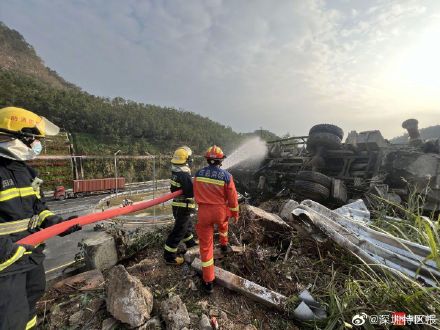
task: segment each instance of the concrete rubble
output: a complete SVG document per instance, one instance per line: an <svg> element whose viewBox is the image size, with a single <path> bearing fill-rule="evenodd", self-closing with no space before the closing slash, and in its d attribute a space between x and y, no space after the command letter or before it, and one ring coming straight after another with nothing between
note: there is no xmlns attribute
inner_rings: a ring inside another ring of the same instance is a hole
<svg viewBox="0 0 440 330"><path fill-rule="evenodd" d="M93 269L104 270L108 269L117 264L118 258L115 241L113 237L101 231L92 237L88 238L82 243L82 247L84 252L84 257L87 270L88 269Z"/></svg>
<svg viewBox="0 0 440 330"><path fill-rule="evenodd" d="M120 323L119 321L113 318L108 318L104 320L103 319L102 326L101 330L113 330L117 329L117 328Z"/></svg>
<svg viewBox="0 0 440 330"><path fill-rule="evenodd" d="M84 272L67 278L57 282L52 287L58 291L67 292L77 290L82 291L97 290L95 289L103 288L104 278L101 271L95 269L90 271Z"/></svg>
<svg viewBox="0 0 440 330"><path fill-rule="evenodd" d="M265 231L270 232L283 232L292 228L279 216L275 214L267 212L257 207L249 205L244 206L248 214L251 221L257 222L263 227Z"/></svg>
<svg viewBox="0 0 440 330"><path fill-rule="evenodd" d="M139 327L149 320L153 307L153 296L149 289L142 284L139 279L130 275L122 265L118 265L111 269L107 277L106 294L107 292L107 310L115 319L128 324L133 327Z"/></svg>
<svg viewBox="0 0 440 330"><path fill-rule="evenodd" d="M440 277L440 272L434 261L427 259L431 252L429 247L425 246L374 230L365 225L364 220L358 221L360 216L352 217L341 215L341 212L333 211L316 202L309 200L304 200L292 213L296 218L307 226L311 225L317 228L327 236L333 240L338 244L351 252L368 264L387 268L398 276L407 276L411 278L416 279L430 286L436 286Z"/></svg>
<svg viewBox="0 0 440 330"><path fill-rule="evenodd" d="M189 327L191 322L186 306L178 295L172 295L171 297L161 303L160 308L161 315L166 325L166 330L180 330Z"/></svg>
<svg viewBox="0 0 440 330"><path fill-rule="evenodd" d="M158 317L154 317L149 320L143 325L140 327L136 329L138 330L158 330L162 329L162 327L160 319Z"/></svg>
<svg viewBox="0 0 440 330"><path fill-rule="evenodd" d="M229 289L240 293L255 301L284 312L286 311L287 297L283 295L261 286L253 282L220 268L215 266L216 283ZM303 320L317 320L325 318L326 316L325 310L319 305L307 291L302 291L298 297L300 302L293 312L294 319ZM195 258L191 266L199 272L202 271L201 259Z"/></svg>
<svg viewBox="0 0 440 330"><path fill-rule="evenodd" d="M212 330L212 328L209 317L206 314L202 314L199 325L199 329L202 330Z"/></svg>

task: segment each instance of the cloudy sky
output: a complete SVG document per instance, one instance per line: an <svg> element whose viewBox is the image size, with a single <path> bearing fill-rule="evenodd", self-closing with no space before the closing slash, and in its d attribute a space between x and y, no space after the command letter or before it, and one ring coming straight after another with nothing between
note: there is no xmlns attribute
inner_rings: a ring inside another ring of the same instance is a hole
<svg viewBox="0 0 440 330"><path fill-rule="evenodd" d="M262 127L280 134L306 134L310 126L317 123L335 123L347 130L381 129L387 138L403 133L399 123L410 117L418 118L422 127L440 123L440 0L387 0L179 0L77 0L73 1L37 0L0 0L0 20L21 33L50 67L67 79L93 94L112 97L119 96L137 101L185 109L209 117L238 131L251 131Z"/></svg>

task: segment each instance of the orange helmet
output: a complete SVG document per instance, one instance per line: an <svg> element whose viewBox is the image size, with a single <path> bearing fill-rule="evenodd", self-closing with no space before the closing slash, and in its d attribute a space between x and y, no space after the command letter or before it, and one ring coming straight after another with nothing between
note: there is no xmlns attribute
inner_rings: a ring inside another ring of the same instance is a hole
<svg viewBox="0 0 440 330"><path fill-rule="evenodd" d="M225 158L226 158L221 148L215 145L209 147L205 154L205 158L209 160L221 160Z"/></svg>

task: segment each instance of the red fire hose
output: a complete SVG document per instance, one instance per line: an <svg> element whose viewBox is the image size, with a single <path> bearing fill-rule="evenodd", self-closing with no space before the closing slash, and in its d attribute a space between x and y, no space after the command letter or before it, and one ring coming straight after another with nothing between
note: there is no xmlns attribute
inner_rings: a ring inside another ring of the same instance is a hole
<svg viewBox="0 0 440 330"><path fill-rule="evenodd" d="M134 212L162 203L182 194L181 190L175 192L166 194L157 198L150 200L136 203L132 205L121 208L112 209L102 212L94 213L72 219L47 228L28 236L18 241L17 244L37 245L52 237L62 233L74 225L78 225L82 226L107 219L117 216Z"/></svg>

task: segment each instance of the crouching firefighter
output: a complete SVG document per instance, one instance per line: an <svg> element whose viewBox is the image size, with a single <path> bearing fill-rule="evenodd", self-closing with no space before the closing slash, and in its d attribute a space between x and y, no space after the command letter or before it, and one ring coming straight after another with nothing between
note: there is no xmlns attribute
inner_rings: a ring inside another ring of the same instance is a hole
<svg viewBox="0 0 440 330"><path fill-rule="evenodd" d="M202 284L204 290L208 293L213 293L213 282L215 278L214 271L213 241L214 229L214 225L217 225L221 250L225 254L230 252L231 248L228 243L228 222L230 219L233 223L237 223L239 210L237 194L232 175L227 171L220 168L223 160L226 157L221 149L214 145L207 150L205 157L209 165L198 171L195 176L194 185L194 191L195 199L198 205L198 220L196 226L197 234L199 238L203 278Z"/></svg>
<svg viewBox="0 0 440 330"><path fill-rule="evenodd" d="M191 215L195 209L195 203L193 197L193 186L190 167L192 163L192 150L188 147L184 146L179 148L174 152L172 160L170 187L171 192L182 190L183 194L175 198L172 203L172 209L175 220L174 226L167 239L164 248L164 256L166 263L176 265L181 265L184 261L183 257L177 255L177 248L180 242L185 243L186 247L190 248L198 244L193 235L193 225Z"/></svg>
<svg viewBox="0 0 440 330"><path fill-rule="evenodd" d="M46 228L63 221L60 217L48 210L41 198L40 191L41 179L37 178L36 172L24 162L33 159L38 156L42 149L40 140L47 135L55 135L59 132L59 128L46 119L24 109L13 107L0 108L0 330L18 330L35 328L37 322L36 315L36 303L45 292L45 273L43 265L44 256L43 252L44 244L38 246L18 245L17 241L37 231L41 228ZM81 228L76 226L61 234L63 236Z"/></svg>

